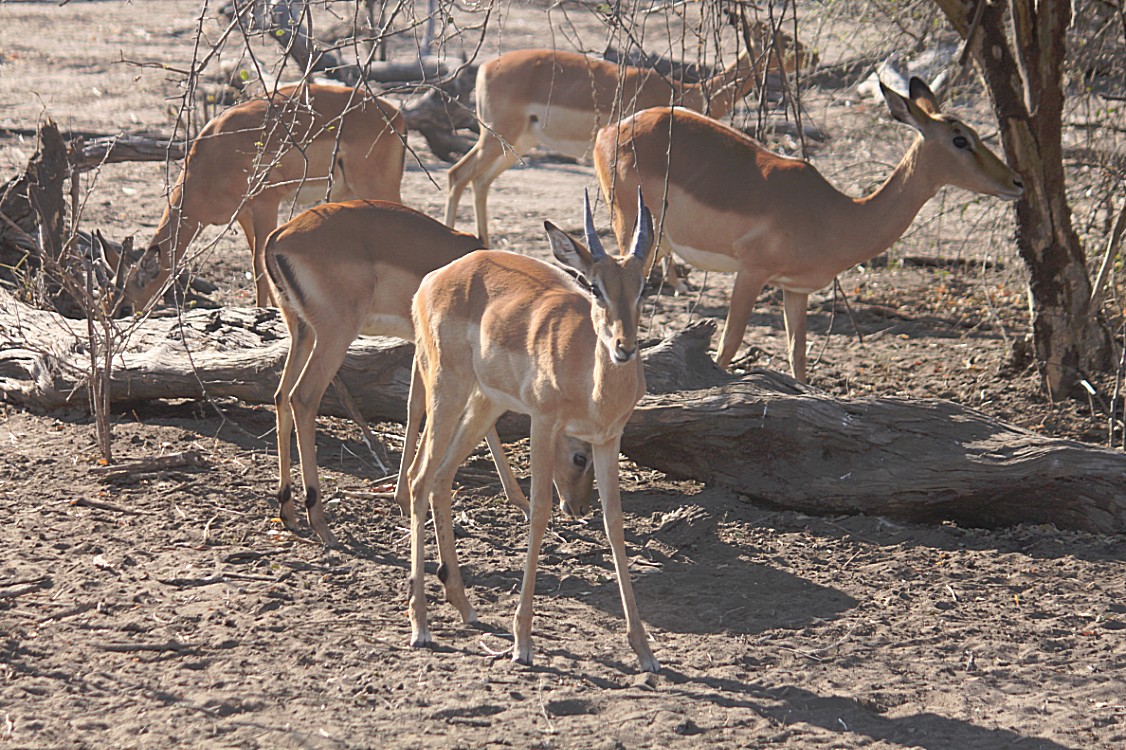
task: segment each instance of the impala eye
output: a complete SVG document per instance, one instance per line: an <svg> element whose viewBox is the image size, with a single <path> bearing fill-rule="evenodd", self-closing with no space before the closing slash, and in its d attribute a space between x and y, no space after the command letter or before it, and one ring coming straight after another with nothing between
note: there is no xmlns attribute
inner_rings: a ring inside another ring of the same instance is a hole
<svg viewBox="0 0 1126 750"><path fill-rule="evenodd" d="M956 135L953 139L953 143L956 147L960 149L964 149L968 150L970 148L970 144L969 140L965 137L961 135Z"/></svg>
<svg viewBox="0 0 1126 750"><path fill-rule="evenodd" d="M588 459L586 455L581 453L577 453L573 455L573 464L580 469L585 469L588 463Z"/></svg>

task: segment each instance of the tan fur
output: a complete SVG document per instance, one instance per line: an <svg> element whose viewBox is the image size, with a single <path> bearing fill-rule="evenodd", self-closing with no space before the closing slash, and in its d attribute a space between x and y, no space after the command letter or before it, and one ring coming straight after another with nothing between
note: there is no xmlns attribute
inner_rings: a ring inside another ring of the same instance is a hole
<svg viewBox="0 0 1126 750"><path fill-rule="evenodd" d="M805 382L806 303L810 292L827 286L837 274L886 250L906 230L921 207L944 185L954 185L983 194L1014 200L1023 191L1018 175L986 148L971 127L940 113L932 94L922 86L913 100L888 92L888 101L895 115L921 132L886 182L871 195L855 200L834 189L809 162L772 154L756 141L716 121L682 108L655 108L641 112L601 131L595 146L595 165L602 191L610 204L615 231L620 240L628 231L636 212L630 199L640 185L655 204L666 197L668 206L658 224L663 229L661 252L672 250L690 262L708 269L737 272L717 363L726 369L738 349L760 290L767 283L782 287L790 364L795 377ZM971 149L954 147L954 137L965 138Z"/></svg>
<svg viewBox="0 0 1126 750"><path fill-rule="evenodd" d="M413 314L418 338L412 388L425 386L427 421L420 449L410 470L412 517L411 614L413 646L430 644L423 584L424 536L427 508L432 508L447 597L468 623L477 618L465 595L451 532L450 489L453 475L483 431L502 411L513 410L531 415L531 514L528 549L519 603L514 619L514 661L531 663L532 602L538 556L549 513L553 447L564 434L593 443L595 472L625 613L628 639L645 671L658 670L634 601L625 551L618 483L618 459L622 429L645 390L643 369L637 351L638 305L650 246L624 259L592 259L585 249L550 226L549 234L558 259L561 246L573 250L574 266L599 291L605 303L592 303L590 293L560 270L540 261L509 252L481 250L427 276L414 299Z"/></svg>
<svg viewBox="0 0 1126 750"><path fill-rule="evenodd" d="M298 525L292 494L290 440L295 425L310 524L325 544L336 544L324 518L316 466L315 417L324 393L344 360L349 344L360 334L413 338L410 310L411 300L424 275L481 247L477 237L452 230L419 212L395 203L376 200L327 204L305 211L273 232L265 243L264 258L268 279L290 333L290 347L275 398L279 460L279 497L282 519L291 530ZM578 442L560 443L555 480L567 511L583 512L589 504L593 471L576 466L572 457L579 452L589 457L589 448ZM509 500L527 513L528 504L507 462L496 433L490 426L487 438ZM410 415L397 498L404 510L408 507L406 471L414 454L421 412Z"/></svg>
<svg viewBox="0 0 1126 750"><path fill-rule="evenodd" d="M664 78L653 70L624 66L572 52L540 49L511 51L481 66L477 80L477 115L482 124L479 141L449 172L449 191L444 222L454 227L461 196L467 186L473 186L477 235L488 245L487 195L490 184L535 145L543 143L555 151L579 157L587 153L599 128L632 112L650 107L674 103L721 117L755 85L750 54L745 52L721 74L699 84L684 84Z"/></svg>
<svg viewBox="0 0 1126 750"><path fill-rule="evenodd" d="M172 272L180 267L185 249L203 226L228 224L234 216L243 228L252 253L257 305L266 306L269 300L261 253L267 236L277 225L279 207L292 203L299 193L323 200L328 192L328 176L332 172L332 199L367 198L400 202L400 184L404 167L405 123L396 106L357 89L309 84L283 87L274 94L234 106L208 123L192 144L147 253L158 256L155 276L135 278L126 287L127 300L135 310L144 307L159 293Z"/></svg>

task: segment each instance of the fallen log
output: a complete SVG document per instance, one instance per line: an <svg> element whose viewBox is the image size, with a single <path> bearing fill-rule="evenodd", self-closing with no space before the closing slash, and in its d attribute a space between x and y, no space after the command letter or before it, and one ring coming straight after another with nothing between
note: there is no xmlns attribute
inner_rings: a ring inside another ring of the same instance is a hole
<svg viewBox="0 0 1126 750"><path fill-rule="evenodd" d="M633 460L679 478L726 486L764 503L810 513L866 513L916 521L950 520L978 526L1035 523L1102 533L1126 533L1126 455L1070 441L1048 438L1003 423L947 400L889 398L835 399L780 374L760 369L739 378L718 371L706 353L715 324L694 325L645 353L649 390L624 432L623 452ZM233 396L253 403L270 403L287 345L284 327L275 310L229 308L190 311L177 318L154 318L135 325L128 350L115 359L110 398L117 404L146 399ZM86 403L82 325L52 313L31 309L0 291L0 398L26 407L44 409ZM395 339L361 338L351 349L340 373L364 415L373 420L403 420L412 345ZM321 412L344 415L343 406L330 388ZM511 421L501 426L508 435L520 427Z"/></svg>

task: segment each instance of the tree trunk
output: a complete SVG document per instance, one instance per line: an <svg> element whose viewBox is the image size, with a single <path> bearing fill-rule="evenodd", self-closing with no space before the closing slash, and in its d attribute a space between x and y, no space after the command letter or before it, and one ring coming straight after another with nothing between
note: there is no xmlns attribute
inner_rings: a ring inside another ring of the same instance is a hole
<svg viewBox="0 0 1126 750"><path fill-rule="evenodd" d="M1111 367L1112 353L1109 337L1090 305L1091 289L1084 251L1073 229L1067 198L1061 139L1063 103L1062 68L1065 57L1066 31L1071 21L1072 4L1056 0L1039 3L1028 0L1012 0L1009 4L986 2L968 48L988 84L1000 126L1005 153L1012 167L1022 176L1026 191L1017 204L1018 250L1029 269L1034 353L1051 396L1064 398L1076 388L1084 374ZM935 0L964 39L969 33L976 3L965 0ZM1005 7L1011 7L1013 43L1007 33Z"/></svg>
<svg viewBox="0 0 1126 750"><path fill-rule="evenodd" d="M759 371L739 379L719 371L706 353L715 324L707 320L644 352L650 394L641 401L626 429L622 449L631 459L674 476L723 485L772 505L815 513L868 513L920 521L951 519L967 524L1054 523L1060 527L1107 533L1126 532L1126 456L1064 440L1052 440L996 421L970 409L943 400L833 399L778 373ZM232 396L251 402L270 404L288 343L277 311L253 309L193 310L178 318L149 319L131 332L129 351L116 357L110 396L117 403L156 398ZM86 400L86 364L75 344L83 338L82 325L48 312L30 309L0 291L0 398L32 408L55 408ZM352 347L340 374L366 417L376 420L403 420L414 347L396 339L360 338ZM330 388L321 411L344 415L344 407ZM521 429L520 420L502 420L502 434L512 436Z"/></svg>

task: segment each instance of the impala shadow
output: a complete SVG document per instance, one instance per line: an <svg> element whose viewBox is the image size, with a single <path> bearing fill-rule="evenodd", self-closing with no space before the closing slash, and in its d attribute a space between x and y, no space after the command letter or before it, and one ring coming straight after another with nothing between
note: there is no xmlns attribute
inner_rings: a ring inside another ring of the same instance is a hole
<svg viewBox="0 0 1126 750"><path fill-rule="evenodd" d="M702 504L684 504L681 496L668 503L651 503L649 509L667 507L669 511L654 515L660 519L658 527L647 533L626 534L630 548L642 550L643 564L636 557L630 567L635 594L645 622L670 632L702 634L754 634L777 628L799 628L813 621L831 619L856 606L857 600L837 589L820 585L759 560L764 556L763 551L724 541L719 535L726 502L712 499L712 493L702 493L692 498ZM622 614L617 586L609 582L588 593L583 601L621 618ZM608 551L599 563L612 572ZM566 579L559 593L568 594Z"/></svg>
<svg viewBox="0 0 1126 750"><path fill-rule="evenodd" d="M796 685L766 687L759 684L706 676L692 676L667 668L662 671L662 679L669 682L668 690L678 692L685 700L731 708L746 708L783 726L809 724L836 733L850 747L866 738L896 746L940 750L955 748L967 750L993 750L997 748L1026 747L1038 750L1079 750L1051 740L1006 729L986 728L963 720L926 712L894 717L881 715L883 709L868 702L842 695L824 695Z"/></svg>

